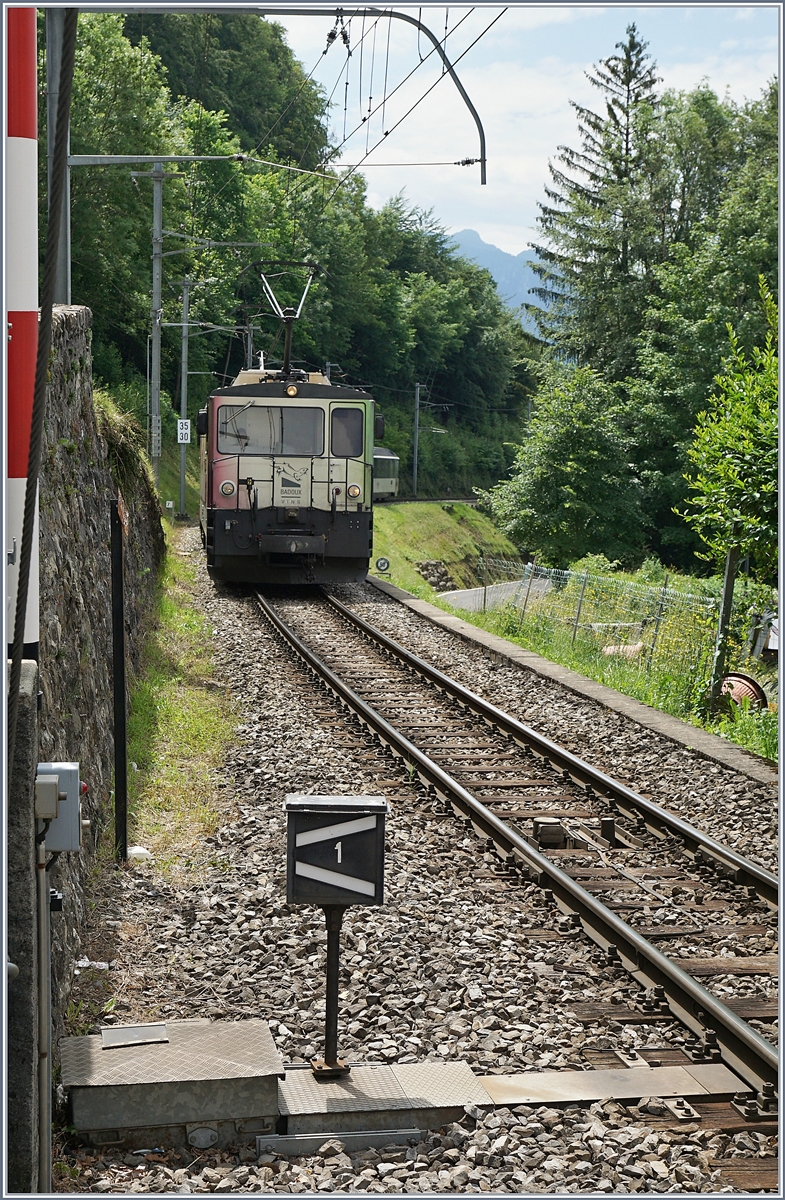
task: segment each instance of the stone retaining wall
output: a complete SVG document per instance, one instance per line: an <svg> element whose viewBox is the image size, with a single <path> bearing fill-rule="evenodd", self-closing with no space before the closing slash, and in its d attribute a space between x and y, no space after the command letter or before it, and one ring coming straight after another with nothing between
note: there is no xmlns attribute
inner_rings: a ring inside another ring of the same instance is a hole
<svg viewBox="0 0 785 1200"><path fill-rule="evenodd" d="M92 824L82 852L62 856L51 872L51 884L63 893L63 912L52 914L53 1003L55 1062L76 959L79 955L85 879L91 868L100 831L112 819L113 728L110 538L110 501L117 494L111 430L93 404L91 350L91 312L84 307L56 307L40 482L40 687L43 694L39 735L39 761L80 761L82 778L90 787L83 804ZM154 600L158 569L164 553L159 504L141 460L132 480L125 483L123 496L130 514L125 560L127 658L130 670L139 665L143 630Z"/></svg>

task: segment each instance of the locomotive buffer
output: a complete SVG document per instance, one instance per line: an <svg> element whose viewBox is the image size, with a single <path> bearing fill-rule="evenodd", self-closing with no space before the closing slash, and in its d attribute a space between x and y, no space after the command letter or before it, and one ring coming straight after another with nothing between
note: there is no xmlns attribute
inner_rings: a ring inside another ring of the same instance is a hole
<svg viewBox="0 0 785 1200"><path fill-rule="evenodd" d="M290 795L286 797L287 829L287 903L292 904L313 904L324 909L327 932L327 964L324 1060L312 1060L314 1074L325 1079L349 1074L350 1068L338 1057L337 1042L340 931L345 909L351 905L379 905L383 904L385 818L390 808L384 797L364 796L359 797Z"/></svg>

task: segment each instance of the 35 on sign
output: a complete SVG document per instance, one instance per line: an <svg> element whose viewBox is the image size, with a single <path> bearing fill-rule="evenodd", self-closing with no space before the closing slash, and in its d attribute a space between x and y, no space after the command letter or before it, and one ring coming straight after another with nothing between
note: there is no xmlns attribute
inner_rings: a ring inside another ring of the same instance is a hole
<svg viewBox="0 0 785 1200"><path fill-rule="evenodd" d="M188 419L178 419L177 423L178 429L178 444L190 444L191 440L191 421Z"/></svg>

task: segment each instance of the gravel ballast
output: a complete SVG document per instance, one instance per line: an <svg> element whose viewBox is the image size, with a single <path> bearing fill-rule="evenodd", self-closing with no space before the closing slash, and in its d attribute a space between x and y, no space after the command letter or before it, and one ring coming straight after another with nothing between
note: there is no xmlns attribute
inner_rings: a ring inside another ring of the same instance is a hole
<svg viewBox="0 0 785 1200"><path fill-rule="evenodd" d="M478 1074L588 1067L612 1049L680 1047L685 1031L674 1022L625 1024L623 1001L640 990L624 972L607 964L586 937L561 933L559 915L539 888L528 883L511 892L496 876L500 861L450 816L320 688L262 619L251 597L211 584L204 571L197 530L187 530L182 545L199 565L192 603L209 616L218 682L229 688L237 711L236 743L226 764L218 831L167 873L153 860L110 875L93 918L75 994L102 960L118 999L107 1024L201 1016L217 1019L266 1018L285 1061L302 1062L323 1050L325 920L319 910L285 905L285 795L293 791L320 794L386 794L390 800L385 907L349 909L343 926L339 1048L349 1062L466 1061ZM561 1109L471 1110L460 1124L430 1133L420 1144L352 1153L330 1138L318 1154L299 1159L256 1155L253 1147L199 1154L188 1148L139 1156L116 1150L83 1150L64 1157L58 1190L125 1193L158 1192L590 1193L737 1191L720 1176L714 1160L774 1155L774 1138L745 1132L732 1137L687 1125L671 1131L656 1127L664 1106L654 1097L630 1111L612 1102ZM464 670L476 691L491 688L500 674L483 658L461 661L468 649L442 646L428 656L458 678ZM619 1021L583 1025L570 1012L575 1001L605 1001L619 1004ZM378 602L372 608L358 588L350 602L381 628ZM392 611L384 612L388 633L404 641ZM752 984L729 976L730 986ZM501 693L484 691L497 704Z"/></svg>
<svg viewBox="0 0 785 1200"><path fill-rule="evenodd" d="M776 786L767 787L675 743L598 703L579 697L560 685L518 665L495 661L478 645L470 644L380 592L372 584L356 584L334 589L337 596L363 618L406 647L491 702L678 815L749 858L776 872L778 864L778 800Z"/></svg>

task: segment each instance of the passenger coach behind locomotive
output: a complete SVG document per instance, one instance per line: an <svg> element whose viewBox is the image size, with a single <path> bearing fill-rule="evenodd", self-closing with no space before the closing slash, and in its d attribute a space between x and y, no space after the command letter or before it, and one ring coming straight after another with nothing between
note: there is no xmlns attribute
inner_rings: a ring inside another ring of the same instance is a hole
<svg viewBox="0 0 785 1200"><path fill-rule="evenodd" d="M365 579L372 547L372 472L374 439L383 437L383 417L374 415L373 397L359 389L332 385L324 375L297 370L271 371L243 369L231 386L214 391L197 421L200 450L200 522L210 576L230 582L298 584L358 581Z"/></svg>

